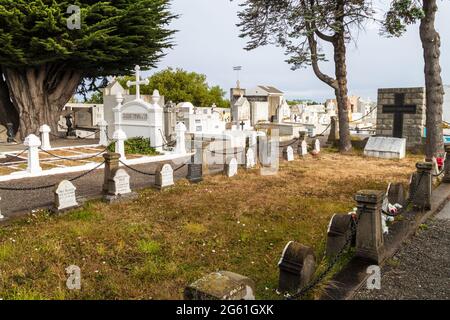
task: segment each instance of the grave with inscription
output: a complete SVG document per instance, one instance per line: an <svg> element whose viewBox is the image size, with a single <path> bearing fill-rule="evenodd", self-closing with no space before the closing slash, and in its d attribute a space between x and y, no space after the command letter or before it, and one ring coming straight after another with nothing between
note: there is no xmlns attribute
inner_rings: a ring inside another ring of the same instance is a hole
<svg viewBox="0 0 450 320"><path fill-rule="evenodd" d="M294 151L292 147L291 146L287 146L289 147L284 148L283 153L283 158L287 161L294 161Z"/></svg>
<svg viewBox="0 0 450 320"><path fill-rule="evenodd" d="M107 190L103 197L104 201L111 203L124 199L134 198L136 195L130 188L130 177L128 173L123 169L117 169L117 168L112 171L107 183Z"/></svg>
<svg viewBox="0 0 450 320"><path fill-rule="evenodd" d="M155 187L161 190L170 187L174 185L174 180L173 173L174 173L171 165L169 164L160 164L156 170Z"/></svg>
<svg viewBox="0 0 450 320"><path fill-rule="evenodd" d="M71 182L67 180L62 180L54 191L55 197L55 202L52 211L56 213L61 212L75 208L79 206L76 197L76 188Z"/></svg>
<svg viewBox="0 0 450 320"><path fill-rule="evenodd" d="M391 137L395 138L406 139L406 148L413 150L422 150L423 142L423 137L425 139L426 111L425 88L394 88L390 89L378 89L378 100L376 134L378 136Z"/></svg>
<svg viewBox="0 0 450 320"><path fill-rule="evenodd" d="M405 158L406 154L406 139L402 138L380 137L370 137L365 147L364 152L365 157L366 156L387 159L401 159Z"/></svg>

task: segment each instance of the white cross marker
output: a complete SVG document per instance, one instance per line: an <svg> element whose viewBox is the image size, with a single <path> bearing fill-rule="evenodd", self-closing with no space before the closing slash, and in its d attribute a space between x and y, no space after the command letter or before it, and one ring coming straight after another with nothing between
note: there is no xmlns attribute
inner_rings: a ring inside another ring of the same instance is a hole
<svg viewBox="0 0 450 320"><path fill-rule="evenodd" d="M140 66L138 65L137 64L135 68L136 76L136 81L128 81L127 84L128 87L135 86L136 86L136 99L139 100L140 98L140 85L148 85L149 83L149 79L141 80L140 75Z"/></svg>

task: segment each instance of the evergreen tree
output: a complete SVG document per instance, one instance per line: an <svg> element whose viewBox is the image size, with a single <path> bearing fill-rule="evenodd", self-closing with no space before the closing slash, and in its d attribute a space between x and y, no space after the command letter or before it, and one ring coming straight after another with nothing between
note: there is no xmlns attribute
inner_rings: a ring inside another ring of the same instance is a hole
<svg viewBox="0 0 450 320"><path fill-rule="evenodd" d="M146 68L153 68L164 54L164 50L172 46L171 37L174 31L168 29L169 23L176 17L171 14L169 0L117 0L103 1L81 0L0 0L0 65L3 76L0 80L0 119L2 123L13 122L18 133L18 138L22 138L31 133L37 133L40 125L47 124L57 131L57 121L62 109L76 91L82 81L93 84L100 78L130 74L136 64ZM77 25L78 13L71 5L79 6L79 29Z"/></svg>

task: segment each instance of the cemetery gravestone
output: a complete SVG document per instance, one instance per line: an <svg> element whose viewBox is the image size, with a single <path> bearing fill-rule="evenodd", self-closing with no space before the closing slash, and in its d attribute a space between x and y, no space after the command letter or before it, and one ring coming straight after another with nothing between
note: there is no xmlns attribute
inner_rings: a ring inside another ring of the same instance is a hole
<svg viewBox="0 0 450 320"><path fill-rule="evenodd" d="M298 152L301 157L306 157L308 154L308 148L307 144L305 140L303 140L299 145Z"/></svg>
<svg viewBox="0 0 450 320"><path fill-rule="evenodd" d="M283 155L285 160L291 162L289 161L294 161L294 152L292 147L290 145L283 150Z"/></svg>
<svg viewBox="0 0 450 320"><path fill-rule="evenodd" d="M431 210L432 179L432 163L428 162L420 162L416 164L417 172L413 177L412 182L415 186L411 189L414 190L414 194L412 194L412 202L415 207L426 210Z"/></svg>
<svg viewBox="0 0 450 320"><path fill-rule="evenodd" d="M120 169L116 168L111 172L111 177L108 181L108 189L104 197L104 201L111 203L125 199L135 198L136 194L131 191L130 186L130 177L128 173L124 169Z"/></svg>
<svg viewBox="0 0 450 320"><path fill-rule="evenodd" d="M389 185L387 194L388 196L389 203L393 205L398 204L404 206L405 202L405 192L402 184L400 183L393 183Z"/></svg>
<svg viewBox="0 0 450 320"><path fill-rule="evenodd" d="M331 259L341 252L352 239L352 215L334 215L331 220L328 229L327 236L327 240L326 255L328 259Z"/></svg>
<svg viewBox="0 0 450 320"><path fill-rule="evenodd" d="M229 163L225 165L225 167L226 175L229 177L233 177L237 175L238 171L238 163L236 158L232 158L229 162Z"/></svg>
<svg viewBox="0 0 450 320"><path fill-rule="evenodd" d="M319 154L321 151L321 147L320 140L318 139L316 139L315 138L313 147L314 153Z"/></svg>
<svg viewBox="0 0 450 320"><path fill-rule="evenodd" d="M253 149L249 148L247 151L246 156L246 167L247 169L251 169L255 167L256 165L255 157Z"/></svg>
<svg viewBox="0 0 450 320"><path fill-rule="evenodd" d="M174 184L173 170L170 164L160 164L157 169L156 172L155 186L160 190L173 186Z"/></svg>
<svg viewBox="0 0 450 320"><path fill-rule="evenodd" d="M405 158L406 154L406 139L393 138L387 137L370 137L365 147L364 152L365 157L366 156L387 159L401 159Z"/></svg>
<svg viewBox="0 0 450 320"><path fill-rule="evenodd" d="M283 252L282 256L278 265L280 270L279 285L278 291L285 292L295 293L300 289L305 286L311 281L316 269L316 261L314 253L312 249L293 241L288 243Z"/></svg>
<svg viewBox="0 0 450 320"><path fill-rule="evenodd" d="M64 180L57 186L54 192L55 196L55 202L53 212L60 212L68 210L75 208L79 206L76 199L76 188L70 181Z"/></svg>
<svg viewBox="0 0 450 320"><path fill-rule="evenodd" d="M255 283L250 279L244 276L235 273L224 271L214 273L210 274L200 279L189 286L185 289L184 296L185 300L235 300L233 301L242 300L255 300Z"/></svg>

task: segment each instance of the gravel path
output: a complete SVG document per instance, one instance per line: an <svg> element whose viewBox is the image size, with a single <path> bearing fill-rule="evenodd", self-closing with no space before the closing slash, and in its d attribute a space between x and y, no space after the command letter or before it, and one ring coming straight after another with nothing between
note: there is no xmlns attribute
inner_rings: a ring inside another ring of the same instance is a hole
<svg viewBox="0 0 450 320"><path fill-rule="evenodd" d="M354 298L357 300L414 300L418 299L425 300L446 300L450 299L450 220L446 219L450 210L449 204L437 218L429 222L422 230L418 231L417 235L407 242L397 254L385 264L382 270L381 290L376 290L370 291L365 288L360 290Z"/></svg>

